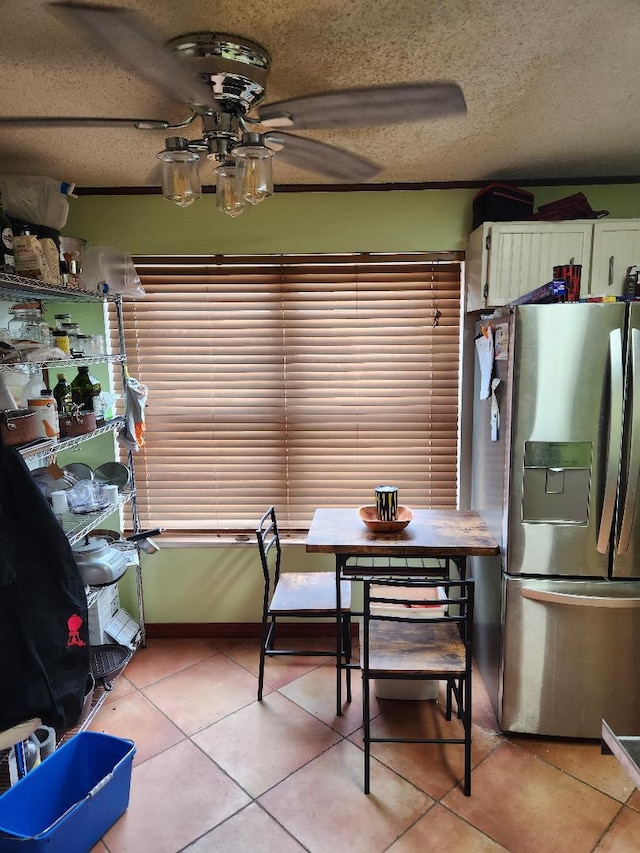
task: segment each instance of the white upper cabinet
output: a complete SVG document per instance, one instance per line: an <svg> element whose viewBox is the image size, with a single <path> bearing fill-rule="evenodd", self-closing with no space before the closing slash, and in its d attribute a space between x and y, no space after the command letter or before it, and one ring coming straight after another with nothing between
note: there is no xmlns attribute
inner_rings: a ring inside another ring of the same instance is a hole
<svg viewBox="0 0 640 853"><path fill-rule="evenodd" d="M640 264L640 220L635 219L621 220L602 219L594 223L592 266L588 290L582 289L582 295L620 295L625 293L628 267Z"/></svg>
<svg viewBox="0 0 640 853"><path fill-rule="evenodd" d="M582 264L582 282L589 281L594 220L574 220L563 222L529 221L525 222L484 223L469 235L466 258L467 311L501 306L552 280L554 265Z"/></svg>

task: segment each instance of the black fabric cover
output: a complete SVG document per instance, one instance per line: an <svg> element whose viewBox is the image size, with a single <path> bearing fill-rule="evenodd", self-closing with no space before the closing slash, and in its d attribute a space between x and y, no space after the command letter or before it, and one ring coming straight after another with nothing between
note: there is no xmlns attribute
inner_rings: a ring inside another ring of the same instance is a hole
<svg viewBox="0 0 640 853"><path fill-rule="evenodd" d="M534 206L534 195L530 192L516 186L494 182L481 189L473 199L473 230L486 221L498 222L524 220L528 219L533 212Z"/></svg>
<svg viewBox="0 0 640 853"><path fill-rule="evenodd" d="M27 719L39 716L44 723L60 730L71 728L79 722L90 666L87 606L83 583L67 538L19 453L11 448L0 447L0 731Z"/></svg>

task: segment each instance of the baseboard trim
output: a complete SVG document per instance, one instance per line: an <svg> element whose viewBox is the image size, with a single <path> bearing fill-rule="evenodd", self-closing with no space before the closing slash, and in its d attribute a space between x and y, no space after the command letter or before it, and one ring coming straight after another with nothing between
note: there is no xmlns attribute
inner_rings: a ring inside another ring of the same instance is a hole
<svg viewBox="0 0 640 853"><path fill-rule="evenodd" d="M261 634L261 623L146 623L146 635L148 639L235 638L259 638ZM290 622L292 623L278 623L278 634L282 637L335 637L335 626L332 622L315 623ZM357 625L352 625L352 635L357 637Z"/></svg>

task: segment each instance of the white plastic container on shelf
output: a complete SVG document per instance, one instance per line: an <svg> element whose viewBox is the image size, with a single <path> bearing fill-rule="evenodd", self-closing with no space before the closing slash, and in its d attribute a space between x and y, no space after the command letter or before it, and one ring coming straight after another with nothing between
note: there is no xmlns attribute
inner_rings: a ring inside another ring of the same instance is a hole
<svg viewBox="0 0 640 853"><path fill-rule="evenodd" d="M28 400L32 398L39 398L41 390L46 390L41 371L36 369L29 373L30 374L25 385L23 387L20 394L20 404L23 408L28 406Z"/></svg>
<svg viewBox="0 0 640 853"><path fill-rule="evenodd" d="M73 192L75 184L43 176L11 175L1 175L0 180L0 193L4 210L9 216L57 230L63 228L67 221L69 208L68 197L76 197Z"/></svg>

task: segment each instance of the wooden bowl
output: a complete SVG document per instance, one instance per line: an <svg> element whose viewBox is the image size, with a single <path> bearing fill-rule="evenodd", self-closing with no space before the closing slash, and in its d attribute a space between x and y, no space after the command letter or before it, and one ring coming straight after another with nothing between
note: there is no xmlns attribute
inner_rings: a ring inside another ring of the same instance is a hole
<svg viewBox="0 0 640 853"><path fill-rule="evenodd" d="M405 506L399 505L397 512L397 519L392 521L382 521L377 518L375 505L367 505L359 508L359 514L361 519L368 528L374 532L379 533L393 533L401 531L409 524L413 517L412 510Z"/></svg>

